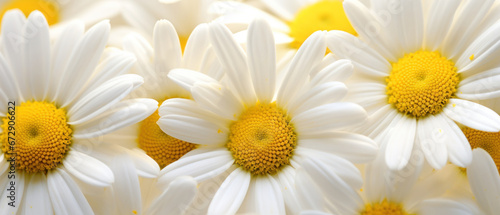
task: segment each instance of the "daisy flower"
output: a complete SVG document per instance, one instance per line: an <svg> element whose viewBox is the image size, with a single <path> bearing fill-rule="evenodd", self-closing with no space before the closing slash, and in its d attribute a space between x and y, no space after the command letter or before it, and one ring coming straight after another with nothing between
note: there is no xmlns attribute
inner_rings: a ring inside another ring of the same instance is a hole
<svg viewBox="0 0 500 215"><path fill-rule="evenodd" d="M241 31L236 36L244 41L247 33L245 30L250 22L257 17L265 19L271 26L277 44L281 51L291 51L287 56L293 57L293 54L312 33L319 30L342 30L354 35L358 35L351 25L344 12L342 5L342 0L278 0L270 1L260 0L259 2L264 6L263 10L253 6L248 3L234 2L217 2L210 6L210 12L219 16L216 21L226 24L233 31Z"/></svg>
<svg viewBox="0 0 500 215"><path fill-rule="evenodd" d="M94 214L83 193L87 187L107 188L116 180L108 166L93 157L93 150L85 147L84 142L97 139L102 135L144 119L156 109L158 102L148 99L121 100L144 82L139 75L123 75L135 61L135 57L123 52L103 53L109 35L110 27L107 21L100 22L85 33L83 24L79 23L69 26L62 34L61 38L52 45L49 40L49 27L42 13L36 11L31 13L27 19L20 10L10 10L3 18L1 35L0 74L0 115L2 119L0 141L1 148L0 161L0 184L3 184L0 214L32 213L41 214ZM14 186L15 192L8 191L6 186ZM15 194L13 199L5 198L11 194ZM9 206L10 201L15 203L15 207ZM100 61L101 55L105 60Z"/></svg>
<svg viewBox="0 0 500 215"><path fill-rule="evenodd" d="M469 144L458 124L483 131L496 132L500 131L500 116L490 109L471 100L491 99L500 96L500 86L490 81L498 79L498 60L500 36L500 23L496 22L499 6L492 7L493 1L472 2L466 1L428 1L391 1L373 0L370 9L357 0L345 0L344 9L359 37L339 31L330 31L327 37L328 46L337 57L352 60L357 72L349 85L350 93L347 97L349 101L355 102L363 106L369 114L368 123L358 130L386 146L385 158L387 165L392 169L402 169L407 164L414 145L423 151L426 159L434 168L440 169L449 161L461 167L465 167L471 162L472 152Z"/></svg>
<svg viewBox="0 0 500 215"><path fill-rule="evenodd" d="M169 77L181 86L190 91L194 100L182 99L169 99L160 106L158 124L165 133L181 140L202 145L162 170L158 182L162 184L169 184L174 178L184 175L192 176L199 183L223 173L230 172L215 193L208 209L208 214L233 214L237 212L264 214L283 214L287 211L293 214L297 209L297 196L293 195L295 168L300 167L302 158L313 157L320 167L336 179L333 189L348 190L361 185L361 175L351 162L367 162L373 159L378 150L374 142L370 139L362 135L341 131L345 127L360 124L366 119L365 111L359 106L352 103L340 102L347 90L340 80L344 80L351 72L352 67L349 61L339 61L325 67L321 65L326 49L325 32L319 31L313 34L298 51L287 70L285 81L277 88L275 45L271 30L268 24L262 20L257 20L249 26L248 37L247 54L238 44L227 27L217 22L211 23L209 27L209 40L226 74L221 82L199 72L185 69L176 69L170 72Z"/></svg>
<svg viewBox="0 0 500 215"><path fill-rule="evenodd" d="M336 214L350 215L359 214L363 215L396 214L400 215L415 214L421 214L425 215L436 214L472 214L472 209L451 197L443 197L452 186L452 182L456 176L456 169L453 165L449 165L442 169L422 177L422 170L424 166L424 159L421 152L414 153L410 159L410 164L402 170L391 170L385 165L384 156L384 151L382 151L373 162L367 165L364 171L365 178L363 186L358 192L354 191L350 192L340 192L332 188L324 183L330 183L315 162L310 160L304 161L302 167L307 176L314 182L309 184L310 187L320 187L330 204L316 205L314 209L318 211L326 211ZM308 196L306 192L304 199L314 198L314 196Z"/></svg>
<svg viewBox="0 0 500 215"><path fill-rule="evenodd" d="M495 161L492 157L488 152L481 148L473 149L473 159L471 165L467 169L467 174L471 188L477 202L482 213L481 214L489 215L493 215L500 211L500 177L498 169L498 160Z"/></svg>
<svg viewBox="0 0 500 215"><path fill-rule="evenodd" d="M214 77L222 71L214 55L204 54L209 52L208 35L208 24L202 24L195 28L189 38L183 54L177 31L168 20L159 20L155 26L153 36L153 46L151 46L147 39L136 33L125 37L122 45L124 50L134 54L138 60L131 71L144 77L144 84L128 96L132 98L138 98L143 97L152 98L160 103L166 100L174 98L191 98L190 92L180 87L167 77L171 68L183 68L196 70ZM108 148L109 153L120 151L125 151L136 156L140 156L144 162L150 157L151 161L145 162L142 170L136 172L126 171L129 167L115 157L111 159L107 156L103 158L105 163L116 163L116 169L111 168L115 175L120 175L127 183L113 183L114 193L118 200L118 210L122 214L132 211L142 215L144 208L148 208L153 201L170 197L162 195L154 185L160 169L175 161L191 150L195 149L198 145L184 141L179 140L164 133L156 123L160 117L156 111L142 121L119 130L103 137L103 142L113 145L113 148ZM155 211L160 206L156 205L150 210Z"/></svg>

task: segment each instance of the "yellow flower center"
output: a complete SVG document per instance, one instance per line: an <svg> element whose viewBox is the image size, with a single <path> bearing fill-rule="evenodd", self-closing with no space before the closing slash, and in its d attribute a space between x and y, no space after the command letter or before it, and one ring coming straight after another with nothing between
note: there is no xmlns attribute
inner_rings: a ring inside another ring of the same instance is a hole
<svg viewBox="0 0 500 215"><path fill-rule="evenodd" d="M385 198L382 202L378 203L370 204L366 204L364 211L361 212L361 215L409 215L403 208L401 204L396 203L387 201Z"/></svg>
<svg viewBox="0 0 500 215"><path fill-rule="evenodd" d="M387 83L386 92L388 96L388 103L393 104L399 112L416 117L424 117L430 114L436 114L440 112L457 90L457 86L459 82L459 76L456 68L453 62L443 57L438 52L418 51L414 53L407 54L396 62L392 64L392 70L389 76L386 80Z"/></svg>
<svg viewBox="0 0 500 215"><path fill-rule="evenodd" d="M290 35L294 40L291 44L292 47L298 49L307 38L313 33L319 30L341 30L357 36L357 33L350 23L344 11L341 0L322 0L303 8L296 14L294 19L289 23L290 31Z"/></svg>
<svg viewBox="0 0 500 215"><path fill-rule="evenodd" d="M72 130L68 124L65 111L57 108L54 104L46 102L33 102L29 101L16 106L14 115L9 115L2 119L3 123L1 127L3 131L0 138L2 150L5 154L6 159L15 158L16 168L30 173L45 172L52 169L61 164L72 142ZM14 118L14 130L9 130L9 122ZM15 145L10 145L11 141L15 141ZM15 135L8 133L15 131Z"/></svg>
<svg viewBox="0 0 500 215"><path fill-rule="evenodd" d="M161 169L173 162L177 160L184 155L198 146L198 145L187 142L180 140L170 136L163 132L157 124L157 122L160 117L157 110L150 116L141 122L140 125L138 139L138 144L139 148L143 149L146 153L148 155L156 161Z"/></svg>
<svg viewBox="0 0 500 215"><path fill-rule="evenodd" d="M22 11L27 18L31 12L37 10L41 12L46 18L49 25L52 25L58 23L60 16L58 3L53 0L11 0L3 5L3 8L1 13L1 17L3 17L4 13L12 9L18 9Z"/></svg>
<svg viewBox="0 0 500 215"><path fill-rule="evenodd" d="M184 53L186 45L187 45L187 41L189 37L179 35L179 39L182 53Z"/></svg>
<svg viewBox="0 0 500 215"><path fill-rule="evenodd" d="M275 174L282 168L290 164L290 159L297 144L296 136L293 125L290 122L290 117L274 103L270 104L263 104L257 103L256 105L247 109L241 115L230 127L229 141L226 146L231 151L236 163L244 169L254 175Z"/></svg>
<svg viewBox="0 0 500 215"><path fill-rule="evenodd" d="M464 128L462 129L472 148L481 148L488 152L493 159L500 174L500 132L486 132L477 130L470 128Z"/></svg>

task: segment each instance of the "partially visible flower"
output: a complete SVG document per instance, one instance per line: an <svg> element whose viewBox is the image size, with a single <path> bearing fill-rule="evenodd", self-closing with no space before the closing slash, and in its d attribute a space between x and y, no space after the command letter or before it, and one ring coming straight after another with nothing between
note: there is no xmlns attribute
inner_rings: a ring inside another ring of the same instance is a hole
<svg viewBox="0 0 500 215"><path fill-rule="evenodd" d="M488 215L492 215L497 214L500 210L500 176L496 165L490 154L481 148L473 149L473 159L471 165L467 169L467 174L472 191L479 206L481 210L482 214Z"/></svg>
<svg viewBox="0 0 500 215"><path fill-rule="evenodd" d="M497 80L500 66L497 56L500 52L499 40L500 23L497 22L499 5L492 7L494 1L484 1L480 4L468 1L390 1L378 0L372 1L370 9L357 0L344 0L344 7L347 15L359 37L340 31L331 31L327 37L328 47L339 58L352 60L356 72L349 85L350 93L346 98L363 106L369 114L369 122L357 130L377 141L385 151L385 159L388 166L395 170L405 168L415 147L423 151L426 159L433 168L440 169L449 161L461 167L465 167L472 161L472 151L467 139L458 124L486 132L500 132L500 116L490 109L473 101L500 97L500 85L490 80Z"/></svg>
<svg viewBox="0 0 500 215"><path fill-rule="evenodd" d="M143 83L143 79L138 75L124 74L134 62L135 58L129 54L121 51L103 52L107 42L110 30L109 21L102 21L84 33L84 26L81 22L69 25L62 33L60 38L51 46L48 24L42 13L36 11L31 13L27 20L20 10L12 10L7 12L3 18L1 35L0 74L0 114L1 120L0 133L0 175L12 174L12 177L0 177L0 183L4 185L10 184L16 188L16 207L8 207L9 198L1 198L0 214L22 214L26 213L47 214L94 214L91 206L84 195L91 190L109 188L113 182L119 181L107 165L96 159L95 150L87 147L86 142L97 140L106 134L142 120L152 113L158 105L156 101L149 99L123 99L132 91ZM100 61L101 56L107 60Z"/></svg>

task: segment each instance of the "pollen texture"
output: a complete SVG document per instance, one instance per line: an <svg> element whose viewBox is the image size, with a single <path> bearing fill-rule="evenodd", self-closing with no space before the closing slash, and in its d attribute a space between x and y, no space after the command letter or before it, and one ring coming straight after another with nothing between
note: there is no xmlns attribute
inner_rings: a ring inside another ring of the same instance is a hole
<svg viewBox="0 0 500 215"><path fill-rule="evenodd" d="M297 143L296 134L293 126L290 122L290 119L283 110L277 107L275 103L269 104L263 104L257 103L256 105L245 110L235 122L230 127L229 141L226 147L231 151L237 165L254 175L275 174L282 168L290 164L290 160Z"/></svg>
<svg viewBox="0 0 500 215"><path fill-rule="evenodd" d="M18 9L22 11L27 18L30 13L36 10L40 11L45 17L49 25L55 24L59 22L59 7L57 3L53 0L13 0L5 2L0 17L3 17L4 13L12 9Z"/></svg>
<svg viewBox="0 0 500 215"><path fill-rule="evenodd" d="M57 108L54 104L45 102L33 102L29 101L15 107L15 114L6 117L2 119L3 123L1 127L3 131L1 135L2 151L4 152L7 159L15 158L16 168L29 173L45 172L54 168L61 164L72 142L72 130L68 124L65 111ZM9 129L9 121L15 121L14 130ZM9 136L9 131L15 131L15 136L11 133ZM15 145L8 144L15 139ZM15 117L15 120L9 120L9 118Z"/></svg>
<svg viewBox="0 0 500 215"><path fill-rule="evenodd" d="M373 204L366 204L364 211L361 212L361 215L409 215L403 208L401 204L390 202L385 199L382 202Z"/></svg>
<svg viewBox="0 0 500 215"><path fill-rule="evenodd" d="M463 131L470 144L472 149L477 148L481 148L488 152L493 159L500 174L500 132L486 132L477 130L470 128L464 128Z"/></svg>
<svg viewBox="0 0 500 215"><path fill-rule="evenodd" d="M418 51L418 52L407 54L397 62L392 64L392 70L389 76L386 80L387 84L386 88L386 92L388 96L388 103L393 104L398 111L418 118L427 116L429 114L435 114L440 113L449 100L457 90L457 86L459 82L459 76L456 68L453 62L441 56L438 52Z"/></svg>
<svg viewBox="0 0 500 215"><path fill-rule="evenodd" d="M143 149L146 153L148 155L156 161L161 169L173 162L177 160L184 155L197 147L197 145L174 138L163 132L157 124L157 122L160 117L157 111L141 122L139 130L138 142L139 148Z"/></svg>
<svg viewBox="0 0 500 215"><path fill-rule="evenodd" d="M294 48L298 49L307 38L313 33L319 30L341 30L357 36L356 32L350 23L344 11L342 1L338 0L322 0L305 7L298 12L293 20L289 23L290 31L289 35L294 39L291 45Z"/></svg>

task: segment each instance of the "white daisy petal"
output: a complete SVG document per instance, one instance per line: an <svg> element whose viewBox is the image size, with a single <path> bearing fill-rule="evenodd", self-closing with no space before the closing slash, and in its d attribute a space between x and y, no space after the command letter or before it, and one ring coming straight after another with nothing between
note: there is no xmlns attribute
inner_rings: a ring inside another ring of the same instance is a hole
<svg viewBox="0 0 500 215"><path fill-rule="evenodd" d="M370 45L388 61L395 62L397 59L394 52L388 49L380 36L382 29L381 31L383 21L376 16L372 15L369 9L359 1L351 0L346 0L343 4L347 16L351 24L356 31L362 38L366 38L368 42L371 41Z"/></svg>
<svg viewBox="0 0 500 215"><path fill-rule="evenodd" d="M486 212L486 214L494 214L500 211L500 177L496 166L493 160L489 154L481 148L478 148L473 151L473 158L472 163L468 166L467 171L467 175L472 190L478 203L482 210Z"/></svg>
<svg viewBox="0 0 500 215"><path fill-rule="evenodd" d="M493 56L500 54L500 23L497 23L489 28L483 33L474 40L465 51L461 52L461 54L456 62L456 65L459 70L458 73L460 73L465 77L467 77L499 66L497 59Z"/></svg>
<svg viewBox="0 0 500 215"><path fill-rule="evenodd" d="M197 182L193 178L185 176L181 176L174 180L171 184L151 205L145 214L183 214L187 207L194 199L197 192Z"/></svg>
<svg viewBox="0 0 500 215"><path fill-rule="evenodd" d="M321 163L331 169L336 175L353 189L360 189L363 183L360 171L356 167L353 163L335 154L331 154L326 152L316 150L312 150L304 147L298 146L296 150L297 154L304 158L309 158Z"/></svg>
<svg viewBox="0 0 500 215"><path fill-rule="evenodd" d="M154 29L153 38L154 49L155 65L156 72L163 73L168 73L171 69L179 67L182 59L182 53L180 45L179 38L175 29L173 25L167 20L160 20L156 22Z"/></svg>
<svg viewBox="0 0 500 215"><path fill-rule="evenodd" d="M74 124L75 128L73 138L83 139L84 138L91 138L104 135L129 125L137 123L143 120L155 112L158 106L158 101L151 99L132 99L118 103L113 106L106 112L105 112L95 119L86 122L82 124Z"/></svg>
<svg viewBox="0 0 500 215"><path fill-rule="evenodd" d="M299 199L301 211L306 210L323 210L324 199L322 195L319 187L315 184L311 178L303 168L298 168L295 179L297 194L297 196Z"/></svg>
<svg viewBox="0 0 500 215"><path fill-rule="evenodd" d="M157 123L163 131L171 136L191 143L211 145L225 143L227 139L227 135L229 131L227 126L221 118L210 113L198 107L196 103L193 101L185 99L169 99L162 103L159 112L160 118ZM192 135L193 130L197 132L197 135Z"/></svg>
<svg viewBox="0 0 500 215"><path fill-rule="evenodd" d="M207 40L208 36L208 24L204 23L197 26L190 35L186 44L184 52L183 61L182 67L189 69L195 70L199 70L202 64L203 57L206 53L206 51L210 45L209 40Z"/></svg>
<svg viewBox="0 0 500 215"><path fill-rule="evenodd" d="M300 210L300 207L298 198L295 187L295 175L296 171L294 167L290 166L286 166L288 167L284 167L281 171L280 174L277 174L278 179L281 190L285 204L286 210L289 211L296 211Z"/></svg>
<svg viewBox="0 0 500 215"><path fill-rule="evenodd" d="M101 60L101 61L95 70L96 73L91 82L88 86L85 92L82 93L82 95L88 94L91 91L105 83L107 81L113 78L123 74L129 70L136 62L135 56L131 53L110 48L104 51L106 55L106 51L109 51L109 55Z"/></svg>
<svg viewBox="0 0 500 215"><path fill-rule="evenodd" d="M256 201L256 206L257 214L285 214L285 209L283 197L280 189L278 184L275 179L271 176L268 175L263 177L257 177L255 180L255 193L256 198L254 201ZM249 200L247 201L251 201L253 200Z"/></svg>
<svg viewBox="0 0 500 215"><path fill-rule="evenodd" d="M386 85L381 83L373 82L362 82L358 83L354 83L349 85L349 90L348 95L346 98L347 101L353 102L360 105L366 109L370 114L375 109L377 110L386 105L387 103Z"/></svg>
<svg viewBox="0 0 500 215"><path fill-rule="evenodd" d="M316 86L327 82L336 81L343 82L349 78L352 74L354 68L352 62L349 60L342 59L334 62L330 64L322 69L313 77L309 83L309 86Z"/></svg>
<svg viewBox="0 0 500 215"><path fill-rule="evenodd" d="M419 214L434 215L448 214L459 215L468 215L473 214L472 210L466 205L459 202L454 201L446 199L429 199L421 202L419 206Z"/></svg>
<svg viewBox="0 0 500 215"><path fill-rule="evenodd" d="M461 81L457 90L460 93L457 93L457 97L464 99L473 100L482 100L491 99L495 98L500 97L500 86L497 84L500 80L500 68L496 68L486 71L485 71L467 78Z"/></svg>
<svg viewBox="0 0 500 215"><path fill-rule="evenodd" d="M18 95L17 85L15 81L13 71L11 70L2 54L0 54L0 77L2 77L0 80L0 95L2 95L0 98L2 102L2 104L6 104L10 101L15 98L19 98L20 95ZM8 107L7 105L3 105L3 107L0 107L0 115L1 115L5 116L7 112Z"/></svg>
<svg viewBox="0 0 500 215"><path fill-rule="evenodd" d="M497 113L490 109L477 103L469 101L458 99L450 99L449 103L443 108L445 114L452 119L468 127L478 130L490 132L496 132L500 131L500 117Z"/></svg>
<svg viewBox="0 0 500 215"><path fill-rule="evenodd" d="M449 29L453 26L452 24L453 18L461 1L433 1L431 8L427 17L426 35L425 42L425 46L427 49L435 51L440 47L444 40Z"/></svg>
<svg viewBox="0 0 500 215"><path fill-rule="evenodd" d="M455 15L454 23L461 23L459 24L454 24L452 28L448 33L446 40L444 42L442 49L442 54L450 59L457 60L460 54L464 52L466 46L462 44L469 44L471 38L475 29L479 24L493 4L494 0L479 0L473 2L467 1L463 2L463 4L460 8L459 13Z"/></svg>
<svg viewBox="0 0 500 215"><path fill-rule="evenodd" d="M213 21L220 22L232 27L231 29L239 27L241 30L246 29L248 24L257 17L265 19L271 26L271 28L277 31L284 32L289 32L289 26L281 20L263 11L251 6L245 4L240 2L232 1L218 1L210 5L209 9L209 13L213 13L219 15L223 15Z"/></svg>
<svg viewBox="0 0 500 215"><path fill-rule="evenodd" d="M318 186L322 188L324 194L338 209L342 214L355 214L359 208L363 207L363 202L360 196L345 182L327 166L320 162L316 161L312 159L306 159L302 164L303 169L308 173L310 177Z"/></svg>
<svg viewBox="0 0 500 215"><path fill-rule="evenodd" d="M175 162L171 163L163 169L161 171L158 183L165 185L167 185L173 181L176 178L184 175L191 176L199 183L211 178L213 178L230 168L234 161L232 156L227 149L223 149L217 148L204 153L188 156L183 157ZM194 152L201 149L196 149L191 152L196 153Z"/></svg>
<svg viewBox="0 0 500 215"><path fill-rule="evenodd" d="M280 0L276 0L274 1L262 1L262 3L266 5L267 8L271 10L275 13L279 15L280 17L281 18L287 21L291 21L299 10L305 6L305 4L310 3L306 1L300 1Z"/></svg>
<svg viewBox="0 0 500 215"><path fill-rule="evenodd" d="M434 117L432 114L426 117L418 120L417 125L417 135L418 141L424 154L426 159L433 168L437 169L441 169L446 164L448 156L447 147L443 137L443 131L440 127L441 122L438 122L439 118Z"/></svg>
<svg viewBox="0 0 500 215"><path fill-rule="evenodd" d="M306 111L312 108L322 105L334 102L339 102L347 93L347 87L343 83L339 82L326 82L326 83L316 86L309 90L296 97L291 100L288 106L288 113L292 116Z"/></svg>
<svg viewBox="0 0 500 215"><path fill-rule="evenodd" d="M94 214L84 195L80 190L78 186L69 175L62 170L58 169L50 172L47 177L48 187L50 197L53 207L55 214L68 214L81 215Z"/></svg>
<svg viewBox="0 0 500 215"><path fill-rule="evenodd" d="M134 211L138 214L142 214L141 194L140 189L139 179L134 168L134 164L132 162L130 158L127 154L119 154L114 156L110 166L113 172L114 176L118 179L112 184L118 207L118 214L129 214Z"/></svg>
<svg viewBox="0 0 500 215"><path fill-rule="evenodd" d="M233 84L237 93L242 99L245 104L253 104L255 100L254 92L247 66L246 57L244 51L232 36L231 32L223 24L214 22L210 24L209 33L209 38L220 61L226 70L226 74Z"/></svg>
<svg viewBox="0 0 500 215"><path fill-rule="evenodd" d="M240 168L237 168L225 179L221 186L216 193L212 200L208 209L208 215L227 214L235 214L239 208L243 201L248 190L250 183L251 177L249 173L245 171Z"/></svg>
<svg viewBox="0 0 500 215"><path fill-rule="evenodd" d="M421 49L424 35L424 27L423 10L422 1L400 1L402 11L400 11L402 20L401 25L402 29L400 30L404 33L404 38L402 46L403 46L405 52L413 52L417 51ZM398 17L393 17L396 19Z"/></svg>
<svg viewBox="0 0 500 215"><path fill-rule="evenodd" d="M26 191L28 195L25 195L25 199L23 201L24 207L23 212L27 214L53 214L52 204L50 200L46 176L42 173L38 173L36 174L31 174L29 182L27 186Z"/></svg>
<svg viewBox="0 0 500 215"><path fill-rule="evenodd" d="M30 75L28 76L32 91L31 95L37 100L44 100L48 89L48 84L51 77L50 70L50 49L49 28L46 20L43 14L38 11L34 11L29 16L26 24L23 30L26 39L24 47L24 51L26 59L24 61L26 68ZM25 99L31 99L30 97Z"/></svg>
<svg viewBox="0 0 500 215"><path fill-rule="evenodd" d="M386 77L391 70L391 65L376 51L364 43L358 38L348 33L341 31L329 31L327 37L327 43L330 50L337 56L341 58L348 59L352 61L357 71L362 72L363 74L378 78Z"/></svg>
<svg viewBox="0 0 500 215"><path fill-rule="evenodd" d="M77 42L83 37L85 28L84 23L76 21L66 26L59 38L55 43L52 53L52 63L51 61L52 69L51 67L52 72L50 80L48 98L61 104L64 102L56 98L58 88L63 76L66 71L65 69L70 61L70 54L75 50Z"/></svg>
<svg viewBox="0 0 500 215"><path fill-rule="evenodd" d="M23 194L25 194L25 190L27 185L27 176L21 172L15 172L15 178L10 179L9 181L5 180L7 177L7 173L4 175L0 175L5 178L1 181L3 182L0 188L4 188L1 193L4 197L0 199L0 204L5 205L0 208L0 214L16 214L20 207L20 203L23 198ZM15 199L10 199L11 191L13 189L15 189ZM11 201L16 200L18 201L13 203L15 207L9 206L9 202L13 202ZM14 185L10 185L10 183L14 183Z"/></svg>
<svg viewBox="0 0 500 215"><path fill-rule="evenodd" d="M195 84L199 82L214 83L218 83L218 81L207 75L200 72L186 69L172 69L168 75L169 78L177 84L183 88L188 91L191 91L191 89Z"/></svg>
<svg viewBox="0 0 500 215"><path fill-rule="evenodd" d="M286 107L287 103L300 91L302 87L306 82L308 76L312 68L319 64L323 58L326 48L325 36L325 32L321 31L318 31L309 36L297 52L295 56L290 63L285 79L288 81L283 82L279 90L277 100L278 104L283 107Z"/></svg>
<svg viewBox="0 0 500 215"><path fill-rule="evenodd" d="M114 78L106 82L85 95L69 108L68 112L69 120L68 124L80 124L89 120L106 111L112 106L128 95L131 91L139 86L144 82L142 77L134 74L126 74Z"/></svg>
<svg viewBox="0 0 500 215"><path fill-rule="evenodd" d="M304 137L298 141L299 146L305 148L312 149L337 155L355 163L364 163L372 161L376 156L378 151L378 147L376 143L371 139L365 136L353 133L343 132L326 132L324 133L315 135L311 135L311 137Z"/></svg>
<svg viewBox="0 0 500 215"><path fill-rule="evenodd" d="M89 79L97 65L100 58L100 55L104 49L108 39L110 28L109 21L103 21L90 28L78 43L68 59L69 61L66 67L58 89L59 94L58 97L62 103L62 107L69 105Z"/></svg>
<svg viewBox="0 0 500 215"><path fill-rule="evenodd" d="M243 109L243 106L236 96L228 89L224 86L220 84L216 83L207 83L201 82L195 84L191 91L193 99L203 108L217 114L218 115L228 119L235 119L235 116L239 115Z"/></svg>
<svg viewBox="0 0 500 215"><path fill-rule="evenodd" d="M90 184L94 186L105 187L111 185L114 181L114 176L112 171L105 164L98 160L90 156L75 150L70 150L67 156L64 161L64 167L69 173L83 182Z"/></svg>
<svg viewBox="0 0 500 215"><path fill-rule="evenodd" d="M25 76L26 78L24 59L22 50L24 50L24 38L22 33L24 26L26 22L26 18L24 14L18 9L13 9L15 10L10 10L5 13L2 19L1 32L2 32L1 37L2 44L1 48L5 57L5 59L13 72L15 79L7 80L8 81L18 80L16 82L18 83L23 80L26 80ZM21 84L19 88L21 96L26 96L30 94L28 86L25 84ZM8 85L2 85L3 87Z"/></svg>
<svg viewBox="0 0 500 215"><path fill-rule="evenodd" d="M147 40L141 35L137 33L132 33L128 35L123 39L123 43L122 45L124 50L134 54L137 59L136 67L139 74L146 77L155 77L159 76L155 71L155 66L152 61L155 59L153 47L150 44L148 40ZM162 71L162 73L169 72L168 71Z"/></svg>
<svg viewBox="0 0 500 215"><path fill-rule="evenodd" d="M276 62L275 43L272 35L270 26L262 19L257 19L250 24L248 32L248 41L247 45L248 59L248 64L254 87L255 92L260 102L268 102L272 100L274 95L276 75Z"/></svg>
<svg viewBox="0 0 500 215"><path fill-rule="evenodd" d="M127 150L127 152L131 158L133 162L136 169L138 175L144 178L155 178L159 175L160 169L156 161L154 160L143 151L138 149L134 149L132 150Z"/></svg>
<svg viewBox="0 0 500 215"><path fill-rule="evenodd" d="M390 169L396 170L400 170L406 166L410 158L413 147L415 140L417 123L417 119L407 117L403 117L395 127L389 132L392 136L387 144L387 147L385 157L386 162Z"/></svg>
<svg viewBox="0 0 500 215"><path fill-rule="evenodd" d="M472 158L472 154L471 147L467 139L460 128L459 128L457 124L447 117L440 114L435 117L440 118L443 123L441 125L446 138L449 138L449 140L443 140L447 145L448 153L448 157L451 162L456 165L461 167L465 167L470 164Z"/></svg>
<svg viewBox="0 0 500 215"><path fill-rule="evenodd" d="M293 123L296 129L297 133L306 135L313 133L319 133L331 129L343 128L359 124L366 120L367 116L365 110L360 106L353 103L339 102L319 106L308 110L297 115L292 118L291 123Z"/></svg>

